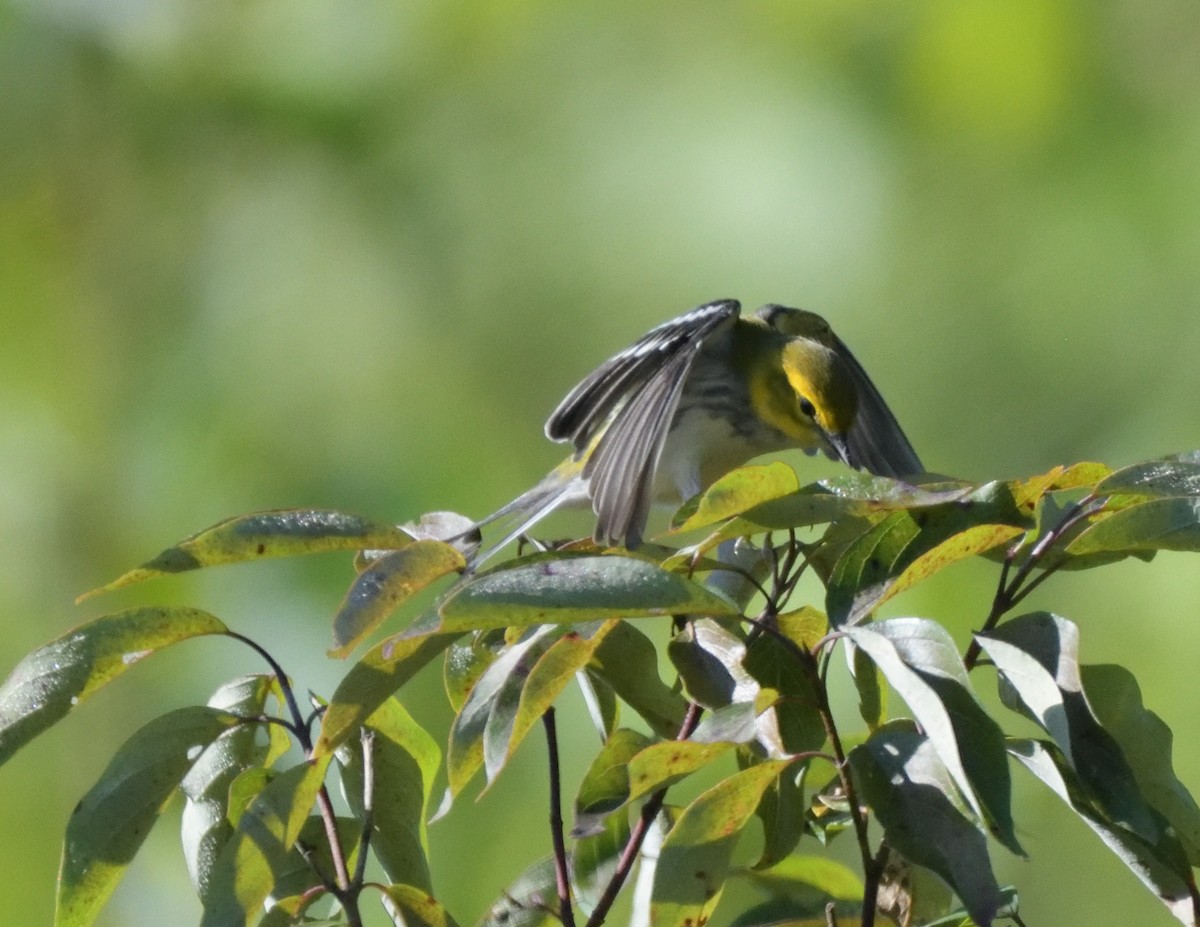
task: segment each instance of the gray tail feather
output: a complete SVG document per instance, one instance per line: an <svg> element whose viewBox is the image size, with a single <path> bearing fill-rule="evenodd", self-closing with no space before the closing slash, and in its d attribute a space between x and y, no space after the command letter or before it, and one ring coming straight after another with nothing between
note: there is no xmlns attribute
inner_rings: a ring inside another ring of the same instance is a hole
<svg viewBox="0 0 1200 927"><path fill-rule="evenodd" d="M475 531L491 525L497 525L501 537L496 541L479 547L469 559L468 570L473 571L537 522L571 498L573 487L572 481L559 479L557 473L551 473L548 477L495 512L476 523Z"/></svg>

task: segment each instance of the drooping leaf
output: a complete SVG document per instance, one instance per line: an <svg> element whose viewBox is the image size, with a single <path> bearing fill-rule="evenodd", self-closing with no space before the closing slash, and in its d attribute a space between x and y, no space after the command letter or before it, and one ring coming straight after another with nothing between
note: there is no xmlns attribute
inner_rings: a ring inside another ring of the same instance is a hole
<svg viewBox="0 0 1200 927"><path fill-rule="evenodd" d="M744 641L714 621L702 619L688 624L668 645L668 654L692 700L710 709L721 708L734 702L753 703L760 688L758 684L742 665L746 650Z"/></svg>
<svg viewBox="0 0 1200 927"><path fill-rule="evenodd" d="M89 696L142 659L170 645L197 636L226 633L226 627L219 619L196 608L155 607L132 609L97 618L26 655L0 687L0 765L7 761L18 749L57 722Z"/></svg>
<svg viewBox="0 0 1200 927"><path fill-rule="evenodd" d="M1129 762L1139 789L1150 805L1166 819L1183 845L1193 866L1200 866L1200 806L1174 773L1172 755L1173 733L1158 715L1144 707L1139 686L1130 672L1119 665L1082 666L1081 675L1088 701L1101 725L1115 738Z"/></svg>
<svg viewBox="0 0 1200 927"><path fill-rule="evenodd" d="M860 794L883 825L888 843L905 857L935 872L953 888L977 923L990 924L1001 903L1000 890L991 869L985 836L958 802L957 778L950 774L930 740L901 725L890 724L873 733L866 742L850 752L849 760Z"/></svg>
<svg viewBox="0 0 1200 927"><path fill-rule="evenodd" d="M228 805L230 785L242 772L269 764L289 747L289 738L284 728L276 724L241 724L224 733L205 749L179 784L187 799L182 813L181 833L185 858L193 885L202 901L206 897L212 868L222 848L232 834ZM241 717L254 717L265 714L268 698L279 693L278 681L272 676L254 675L235 680L221 687L208 702L208 706ZM264 730L267 736L265 743L259 741Z"/></svg>
<svg viewBox="0 0 1200 927"><path fill-rule="evenodd" d="M791 857L805 831L805 810L803 784L808 764L798 764L777 777L764 792L756 812L763 829L763 846L760 856L753 866L754 870L764 872L776 867L786 860L800 857Z"/></svg>
<svg viewBox="0 0 1200 927"><path fill-rule="evenodd" d="M847 636L873 660L907 705L975 813L989 822L996 837L1015 853L1022 853L1015 836L1011 814L1011 788L1002 731L975 699L953 640L941 625L925 619L901 618L846 629Z"/></svg>
<svg viewBox="0 0 1200 927"><path fill-rule="evenodd" d="M556 888L556 876L553 858L548 857L535 862L522 872L500 895L480 920L475 927L549 927L560 924Z"/></svg>
<svg viewBox="0 0 1200 927"><path fill-rule="evenodd" d="M92 923L126 870L166 802L193 763L198 752L239 722L231 714L205 707L189 707L170 712L146 724L120 748L100 778L75 809L67 826L60 872L55 920L56 927L82 927Z"/></svg>
<svg viewBox="0 0 1200 927"><path fill-rule="evenodd" d="M741 514L763 503L797 492L799 488L799 482L794 469L779 460L765 465L751 465L734 470L719 479L689 505L685 505L676 515L669 534L677 534L709 526Z"/></svg>
<svg viewBox="0 0 1200 927"><path fill-rule="evenodd" d="M579 687L589 717L596 731L602 739L606 739L617 730L620 722L620 704L611 685L596 675L580 669L575 675L575 680Z"/></svg>
<svg viewBox="0 0 1200 927"><path fill-rule="evenodd" d="M452 643L460 635L448 634L425 636L409 636L402 634L390 638L376 645L363 656L342 679L322 716L321 732L313 751L315 757L327 755L356 733L361 724L395 692Z"/></svg>
<svg viewBox="0 0 1200 927"><path fill-rule="evenodd" d="M617 869L618 863L630 839L630 829L626 812L608 815L599 831L576 840L571 855L570 876L575 900L583 916L590 916Z"/></svg>
<svg viewBox="0 0 1200 927"><path fill-rule="evenodd" d="M223 849L212 874L208 901L200 923L202 927L238 927L252 922L284 869L289 851L294 844L308 818L325 775L330 756L304 762L276 776L259 794L241 817L235 832Z"/></svg>
<svg viewBox="0 0 1200 927"><path fill-rule="evenodd" d="M426 828L434 780L441 763L441 752L433 738L418 725L398 701L391 697L366 720L366 728L374 734L369 750L374 782L370 847L380 862L389 881L400 882L427 891L432 891L428 860L429 849ZM365 766L363 744L350 742L338 749L343 793L351 809L361 819L364 813Z"/></svg>
<svg viewBox="0 0 1200 927"><path fill-rule="evenodd" d="M474 630L497 627L522 627L546 623L576 623L598 619L689 614L736 618L739 613L726 601L690 579L634 557L621 555L585 556L563 556L559 555L481 573L457 586L440 604L438 632Z"/></svg>
<svg viewBox="0 0 1200 927"><path fill-rule="evenodd" d="M563 634L539 657L526 676L512 675L505 690L518 693L518 700L515 706L503 698L498 698L485 726L483 737L483 753L486 777L489 783L494 781L525 737L574 677L590 660L598 645L619 622L609 621L598 624L579 625Z"/></svg>
<svg viewBox="0 0 1200 927"><path fill-rule="evenodd" d="M663 737L673 737L678 733L687 708L686 701L680 693L665 684L659 675L658 652L653 643L643 632L628 622L622 621L608 633L594 652L588 670L611 686L614 692L645 720L653 731Z"/></svg>
<svg viewBox="0 0 1200 927"><path fill-rule="evenodd" d="M458 795L484 762L484 736L495 714L511 721L518 707L523 682L540 658L567 630L550 624L524 632L524 636L505 647L480 677L452 724L447 755L447 772L450 794Z"/></svg>
<svg viewBox="0 0 1200 927"><path fill-rule="evenodd" d="M827 610L832 625L857 624L890 597L955 562L997 547L1023 531L1029 524L1028 515L1019 510L1006 483L989 483L974 490L969 496L927 507L895 511L868 529L839 555L827 585Z"/></svg>
<svg viewBox="0 0 1200 927"><path fill-rule="evenodd" d="M784 759L761 763L730 776L706 791L687 806L663 842L654 876L651 904L651 918L655 927L682 927L706 922L720 899L738 838L753 816L765 791L790 763Z"/></svg>
<svg viewBox="0 0 1200 927"><path fill-rule="evenodd" d="M443 665L443 682L451 708L457 713L465 703L471 689L505 644L505 635L502 628L460 637L448 649Z"/></svg>
<svg viewBox="0 0 1200 927"><path fill-rule="evenodd" d="M357 576L335 616L333 624L334 647L328 655L338 658L344 658L406 600L442 577L465 568L465 560L459 551L445 542L433 540L417 540L397 550L386 553L375 560Z"/></svg>
<svg viewBox="0 0 1200 927"><path fill-rule="evenodd" d="M111 591L153 578L206 567L271 558L335 551L352 551L369 548L394 549L410 543L412 538L400 528L336 510L303 509L266 511L230 518L179 542L143 565L84 595L80 599Z"/></svg>
<svg viewBox="0 0 1200 927"><path fill-rule="evenodd" d="M768 711L772 713L782 749L785 753L794 754L819 750L825 742L826 732L818 710L818 699L809 674L804 671L799 662L802 656L770 634L762 634L753 641L744 659L744 667L763 688L774 691L774 698Z"/></svg>
<svg viewBox="0 0 1200 927"><path fill-rule="evenodd" d="M642 733L629 729L619 729L608 738L584 775L575 802L575 822L571 835L581 837L599 832L604 822L612 813L626 804L631 794L629 765L632 758L651 744L653 740Z"/></svg>
<svg viewBox="0 0 1200 927"><path fill-rule="evenodd" d="M1104 815L1097 813L1094 805L1086 794L1087 790L1076 776L1069 761L1055 745L1037 740L1014 740L1009 743L1009 752L1075 811L1109 848L1167 908L1181 923L1194 927L1196 921L1189 884L1193 876L1182 848L1171 839L1154 845L1122 826L1115 824Z"/></svg>
<svg viewBox="0 0 1200 927"><path fill-rule="evenodd" d="M1157 845L1163 836L1163 823L1146 802L1120 745L1096 718L1083 689L1078 658L1078 628L1071 621L1041 611L1013 618L986 635L976 637L1000 673L1002 699L1008 707L1020 711L1040 725L1054 740L1099 811L1111 821L1128 828L1152 845Z"/></svg>
<svg viewBox="0 0 1200 927"><path fill-rule="evenodd" d="M445 908L425 890L416 886L401 884L394 884L381 887L385 897L385 907L392 906L396 909L407 927L458 927L457 923Z"/></svg>

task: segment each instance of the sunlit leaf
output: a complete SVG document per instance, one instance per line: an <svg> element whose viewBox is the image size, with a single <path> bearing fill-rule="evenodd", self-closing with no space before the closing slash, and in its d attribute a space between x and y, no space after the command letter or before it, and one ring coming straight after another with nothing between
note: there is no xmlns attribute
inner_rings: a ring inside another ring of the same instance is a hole
<svg viewBox="0 0 1200 927"><path fill-rule="evenodd" d="M386 553L375 560L357 576L335 616L333 624L334 647L328 655L343 659L367 636L375 630L390 614L410 597L442 577L465 568L465 560L458 550L444 542L432 540L417 540L400 549Z"/></svg>
<svg viewBox="0 0 1200 927"><path fill-rule="evenodd" d="M942 626L924 619L902 618L846 629L849 638L875 662L910 710L973 810L993 826L995 836L1016 854L1022 852L1015 836L1011 814L1011 787L1002 732L974 697L954 642Z"/></svg>
<svg viewBox="0 0 1200 927"><path fill-rule="evenodd" d="M1077 535L1066 547L1066 554L1074 556L1103 553L1115 553L1158 550L1200 551L1200 497L1175 497L1154 499L1109 513L1095 521Z"/></svg>
<svg viewBox="0 0 1200 927"><path fill-rule="evenodd" d="M688 805L663 842L654 876L651 905L651 918L655 927L683 927L707 922L723 891L732 855L740 835L753 816L765 791L790 763L782 760L764 762L732 775L706 791Z"/></svg>
<svg viewBox="0 0 1200 927"><path fill-rule="evenodd" d="M15 668L0 687L0 765L7 761L18 749L68 714L74 707L136 663L167 646L197 636L226 633L226 627L219 619L201 610L190 608L152 607L127 610L98 618L29 653Z"/></svg>
<svg viewBox="0 0 1200 927"><path fill-rule="evenodd" d="M211 870L222 848L234 831L228 813L229 786L244 770L260 767L282 754L288 747L289 737L284 728L276 724L242 724L226 732L205 749L179 785L187 798L182 814L181 833L185 858L194 887L202 900L206 897ZM208 702L208 706L240 717L254 717L265 713L268 698L279 693L278 681L273 676L255 675L235 680L221 687ZM267 735L267 742L261 742L264 729Z"/></svg>
<svg viewBox="0 0 1200 927"><path fill-rule="evenodd" d="M434 780L441 763L441 752L436 742L409 714L397 700L389 699L366 720L366 728L375 733L370 748L370 761L374 776L374 782L370 847L382 865L388 880L432 891L428 860L429 849L426 829ZM364 813L364 753L362 744L351 741L338 750L343 793L351 809L361 819Z"/></svg>
<svg viewBox="0 0 1200 927"><path fill-rule="evenodd" d="M458 795L484 762L484 736L494 714L498 712L511 719L517 710L523 682L539 659L567 629L551 625L526 631L524 637L508 645L480 677L469 694L466 702L452 724L447 755L447 773L451 795Z"/></svg>
<svg viewBox="0 0 1200 927"><path fill-rule="evenodd" d="M1119 665L1082 666L1081 673L1088 700L1099 722L1117 740L1130 764L1139 789L1150 805L1166 819L1183 845L1193 866L1200 865L1200 806L1174 773L1172 755L1173 733L1158 715L1144 707L1140 688L1130 672Z"/></svg>
<svg viewBox="0 0 1200 927"><path fill-rule="evenodd" d="M890 597L949 565L999 546L1022 532L1029 524L1028 516L1019 510L1006 483L989 483L974 490L969 496L933 506L895 511L869 529L843 551L835 564L827 586L827 611L834 626L858 623Z"/></svg>
<svg viewBox="0 0 1200 927"><path fill-rule="evenodd" d="M937 873L953 888L978 924L990 924L1001 903L1000 890L991 869L985 836L958 803L957 778L949 773L929 739L895 724L877 730L866 742L852 751L849 760L862 799L867 802L883 826L889 844L910 860Z"/></svg>
<svg viewBox="0 0 1200 927"><path fill-rule="evenodd" d="M1004 704L1029 716L1051 736L1093 801L1109 820L1128 828L1152 845L1161 842L1164 825L1141 796L1134 774L1119 744L1097 720L1083 689L1078 658L1078 628L1072 622L1048 613L1032 613L1009 620L986 635L976 637L999 671Z"/></svg>
<svg viewBox="0 0 1200 927"><path fill-rule="evenodd" d="M845 865L833 859L821 856L791 855L768 868L741 869L735 870L736 874L775 895L794 898L798 900L815 902L815 913L823 912L824 904L832 900L853 901L862 899L864 888L861 878Z"/></svg>
<svg viewBox="0 0 1200 927"><path fill-rule="evenodd" d="M80 599L117 589L153 578L206 567L271 558L302 555L331 551L354 551L367 548L394 549L410 543L412 538L400 528L336 510L302 509L267 511L239 516L225 520L182 541L113 581L84 595Z"/></svg>
<svg viewBox="0 0 1200 927"><path fill-rule="evenodd" d="M462 631L496 627L521 627L546 623L575 623L596 619L691 614L725 617L738 617L736 609L698 583L634 557L616 555L557 557L481 573L457 586L440 604L438 631Z"/></svg>
<svg viewBox="0 0 1200 927"><path fill-rule="evenodd" d="M494 629L465 636L456 640L447 651L443 666L443 682L452 711L459 712L464 705L471 689L505 644L503 629Z"/></svg>
<svg viewBox="0 0 1200 927"><path fill-rule="evenodd" d="M401 884L394 884L381 887L385 899L385 906L394 906L400 914L406 927L459 927L454 919L437 900L425 890L417 886Z"/></svg>
<svg viewBox="0 0 1200 927"><path fill-rule="evenodd" d="M328 755L356 732L363 721L418 672L450 645L460 635L444 634L429 636L395 636L376 645L363 656L342 679L323 714L321 732L314 748L313 756Z"/></svg>
<svg viewBox="0 0 1200 927"><path fill-rule="evenodd" d="M494 781L525 737L579 671L588 663L599 644L618 622L610 621L602 624L577 626L561 636L538 658L526 675L514 675L510 678L520 698L514 707L498 698L488 719L483 736L483 752L486 776L489 782Z"/></svg>
<svg viewBox="0 0 1200 927"><path fill-rule="evenodd" d="M777 461L764 465L752 465L733 470L713 483L692 505L685 506L677 514L670 533L681 533L708 526L741 514L760 504L799 491L799 482L794 470L785 463Z"/></svg>
<svg viewBox="0 0 1200 927"><path fill-rule="evenodd" d="M223 849L212 874L209 897L200 923L202 927L237 927L251 922L272 890L285 865L288 853L298 837L308 817L324 778L329 756L299 764L275 777L240 818L237 829Z"/></svg>
<svg viewBox="0 0 1200 927"><path fill-rule="evenodd" d="M1109 848L1151 892L1155 894L1178 920L1187 925L1196 924L1190 885L1192 874L1181 846L1167 847L1153 844L1097 813L1066 759L1054 745L1034 740L1011 740L1009 746L1010 753L1075 811Z"/></svg>
<svg viewBox="0 0 1200 927"><path fill-rule="evenodd" d="M643 632L628 622L621 621L604 639L594 653L588 670L610 685L616 694L644 719L654 732L664 737L674 737L678 732L687 709L687 702L680 693L665 684L659 675L658 652L653 643Z"/></svg>
<svg viewBox="0 0 1200 927"><path fill-rule="evenodd" d="M190 707L173 711L146 724L120 748L94 786L76 807L67 826L59 880L55 924L59 927L80 927L91 924L120 880L165 804L201 751L239 721L230 714L206 707Z"/></svg>
<svg viewBox="0 0 1200 927"><path fill-rule="evenodd" d="M1153 498L1200 496L1200 462L1193 459L1183 459L1176 457L1147 461L1117 470L1097 484L1094 491L1096 495L1135 495Z"/></svg>
<svg viewBox="0 0 1200 927"><path fill-rule="evenodd" d="M628 776L630 792L629 799L633 800L670 785L701 769L733 749L734 745L728 742L703 743L690 740L677 741L671 740L653 744L643 749L629 761Z"/></svg>

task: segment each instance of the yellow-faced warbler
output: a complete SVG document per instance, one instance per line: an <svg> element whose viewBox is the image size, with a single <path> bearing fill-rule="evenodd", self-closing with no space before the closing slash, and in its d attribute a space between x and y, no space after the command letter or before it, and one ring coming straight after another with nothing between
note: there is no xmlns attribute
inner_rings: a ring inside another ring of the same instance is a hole
<svg viewBox="0 0 1200 927"><path fill-rule="evenodd" d="M475 561L493 553L556 508L590 501L597 518L594 536L597 543L635 547L641 540L652 501L681 502L700 492L727 472L761 454L791 448L817 452L877 475L904 477L922 472L920 461L889 408L861 366L823 318L811 312L774 305L763 306L749 318L742 318L738 301L728 299L707 303L655 328L605 362L568 393L547 421L544 432L552 441L573 443L574 453L526 493L478 523L479 528L498 521L506 526L503 538Z"/></svg>

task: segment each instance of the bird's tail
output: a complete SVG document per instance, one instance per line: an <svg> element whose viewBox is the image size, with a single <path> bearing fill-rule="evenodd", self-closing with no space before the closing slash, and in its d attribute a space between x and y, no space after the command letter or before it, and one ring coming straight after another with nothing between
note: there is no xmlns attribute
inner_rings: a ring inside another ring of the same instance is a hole
<svg viewBox="0 0 1200 927"><path fill-rule="evenodd" d="M498 536L496 540L481 544L469 560L468 569L472 571L551 512L560 507L579 503L587 498L586 486L580 475L581 468L576 461L569 459L549 473L542 481L495 512L487 516L474 525L476 531L496 525L494 531Z"/></svg>

